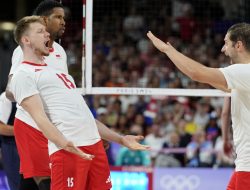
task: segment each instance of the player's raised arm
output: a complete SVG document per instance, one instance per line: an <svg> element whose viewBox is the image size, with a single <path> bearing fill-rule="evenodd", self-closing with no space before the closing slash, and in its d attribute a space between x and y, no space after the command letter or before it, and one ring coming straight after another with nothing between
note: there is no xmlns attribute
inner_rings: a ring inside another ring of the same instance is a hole
<svg viewBox="0 0 250 190"><path fill-rule="evenodd" d="M149 31L147 34L148 38L152 41L153 45L159 50L167 55L179 70L181 71L193 80L196 81L209 84L216 88L220 89L224 91L229 91L228 88L227 83L224 77L224 76L220 70L216 68L210 68L203 65L195 61L179 52L168 42L166 43L161 40L155 36Z"/></svg>

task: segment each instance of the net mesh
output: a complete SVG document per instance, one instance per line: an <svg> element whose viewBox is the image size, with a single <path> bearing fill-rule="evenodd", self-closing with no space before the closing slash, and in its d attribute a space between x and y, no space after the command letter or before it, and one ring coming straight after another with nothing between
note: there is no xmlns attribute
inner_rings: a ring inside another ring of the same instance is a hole
<svg viewBox="0 0 250 190"><path fill-rule="evenodd" d="M156 50L148 40L146 36L147 31L151 31L158 36L162 40L171 42L173 46L186 55L210 67L223 67L228 65L229 61L220 51L223 44L224 36L228 27L237 22L249 22L249 14L250 2L245 0L236 1L224 0L184 0L156 0L152 1L146 0L93 0L93 19L92 28L93 32L92 49L92 76L91 87L113 87L170 89L211 89L209 85L195 82L183 75L171 62L165 55ZM71 73L77 81L78 87L81 87L82 61L82 30L83 0L62 0L62 3L68 7L68 11L69 19L67 23L67 33L63 40L63 44L67 46L69 68ZM87 4L91 1L87 0Z"/></svg>

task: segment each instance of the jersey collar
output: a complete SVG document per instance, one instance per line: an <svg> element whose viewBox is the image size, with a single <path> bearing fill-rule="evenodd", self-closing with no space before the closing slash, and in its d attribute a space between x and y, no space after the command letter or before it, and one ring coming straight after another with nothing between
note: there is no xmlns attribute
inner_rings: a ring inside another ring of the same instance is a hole
<svg viewBox="0 0 250 190"><path fill-rule="evenodd" d="M42 64L38 64L31 62L27 61L23 61L22 64L28 64L34 66L47 66L47 64L46 63Z"/></svg>

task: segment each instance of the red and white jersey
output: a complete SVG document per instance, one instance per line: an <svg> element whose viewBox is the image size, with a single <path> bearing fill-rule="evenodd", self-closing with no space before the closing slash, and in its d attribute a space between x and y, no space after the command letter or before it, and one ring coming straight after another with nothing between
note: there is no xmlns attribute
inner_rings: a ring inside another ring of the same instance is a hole
<svg viewBox="0 0 250 190"><path fill-rule="evenodd" d="M51 50L49 56L43 57L45 58L45 62L49 65L48 66L53 68L63 73L64 73L68 74L67 61L67 57L65 52L62 46L55 42L54 42ZM22 50L20 46L18 46L14 51L12 57L12 64L11 69L9 75L12 75L17 69L21 64L23 60L23 54ZM17 107L16 118L34 127L39 130L36 124L28 113L21 107L17 105Z"/></svg>
<svg viewBox="0 0 250 190"><path fill-rule="evenodd" d="M5 95L5 92L1 94L0 97L0 121L6 124L7 124L8 121L12 110L12 105L11 101L8 100Z"/></svg>
<svg viewBox="0 0 250 190"><path fill-rule="evenodd" d="M39 94L42 100L45 111L50 120L67 139L71 141L77 146L86 146L94 144L100 140L100 136L97 129L96 122L91 112L81 94L77 90L73 78L69 75L54 69L48 66L39 66L29 62L24 62L22 64L13 75L12 81L10 87L12 93L18 104L19 104L26 98L36 94ZM55 144L54 143L49 142L49 153L51 154L60 149Z"/></svg>

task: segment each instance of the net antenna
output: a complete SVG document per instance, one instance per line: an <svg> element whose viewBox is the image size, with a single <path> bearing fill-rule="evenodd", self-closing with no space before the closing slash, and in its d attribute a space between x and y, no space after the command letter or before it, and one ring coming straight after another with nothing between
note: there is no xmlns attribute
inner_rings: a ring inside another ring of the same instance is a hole
<svg viewBox="0 0 250 190"><path fill-rule="evenodd" d="M214 89L189 89L167 88L152 88L118 87L92 87L92 52L93 46L92 42L93 36L93 0L83 0L83 43L82 66L82 86L81 93L86 94L96 94L108 95L112 94L112 95L116 94L127 95L156 95L179 96L195 96L193 97L208 96L219 97L230 96L230 93L226 93L222 91Z"/></svg>

